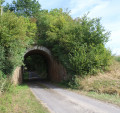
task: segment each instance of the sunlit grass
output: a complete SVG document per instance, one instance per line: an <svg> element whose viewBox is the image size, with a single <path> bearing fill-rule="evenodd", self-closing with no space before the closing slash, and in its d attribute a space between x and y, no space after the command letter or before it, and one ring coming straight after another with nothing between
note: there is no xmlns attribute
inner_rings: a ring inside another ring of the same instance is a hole
<svg viewBox="0 0 120 113"><path fill-rule="evenodd" d="M120 62L120 56L115 56L114 59L119 62Z"/></svg>
<svg viewBox="0 0 120 113"><path fill-rule="evenodd" d="M94 92L90 91L92 92L87 92L86 95L97 99L105 101L110 103L115 104L120 106L120 96L116 95L112 95L104 93L100 93Z"/></svg>
<svg viewBox="0 0 120 113"><path fill-rule="evenodd" d="M0 96L0 113L48 113L48 110L44 107L41 104L34 96L27 85L22 85L20 86L15 86L17 87L13 86L11 87L8 92L6 92Z"/></svg>

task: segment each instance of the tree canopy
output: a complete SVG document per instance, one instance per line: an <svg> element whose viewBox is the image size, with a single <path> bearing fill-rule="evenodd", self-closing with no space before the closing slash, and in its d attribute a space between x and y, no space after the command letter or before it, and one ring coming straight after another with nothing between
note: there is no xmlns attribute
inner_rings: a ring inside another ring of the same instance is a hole
<svg viewBox="0 0 120 113"><path fill-rule="evenodd" d="M0 5L4 3L6 1L4 0L0 0Z"/></svg>
<svg viewBox="0 0 120 113"><path fill-rule="evenodd" d="M75 74L80 75L93 74L97 72L98 70L102 70L106 68L109 64L110 63L111 55L110 51L105 48L105 44L108 40L109 35L110 33L105 31L104 27L100 24L100 20L99 18L95 18L91 19L86 16L88 15L84 15L83 17L75 19L72 19L68 12L65 12L61 9L54 9L49 12L41 12L37 20L38 33L38 39L37 41L39 45L44 45L49 48L51 48L51 50L56 59L63 64L68 71L68 73L75 75Z"/></svg>
<svg viewBox="0 0 120 113"><path fill-rule="evenodd" d="M17 66L22 65L23 55L24 57L24 52L26 51L26 47L32 43L34 43L33 42L35 35L36 24L33 22L28 18L21 17L17 17L14 13L10 13L9 11L0 16L1 23L0 21L0 51L1 49L0 58L0 71L1 69L4 73L8 74L12 73L13 69Z"/></svg>
<svg viewBox="0 0 120 113"><path fill-rule="evenodd" d="M26 17L32 17L38 15L38 14L40 10L41 6L37 0L13 0L12 4L8 4L4 7L4 11L11 10L9 11L13 11L18 15L22 15Z"/></svg>
<svg viewBox="0 0 120 113"><path fill-rule="evenodd" d="M2 68L0 68L4 72L9 72L5 70L8 69L12 69L11 66L14 67L22 64L23 54L26 49L30 45L34 43L40 45L40 46L44 46L50 49L54 58L65 67L67 71L70 78L74 76L74 75L81 76L85 76L89 74L94 74L100 71L106 70L110 64L111 60L111 51L105 48L105 44L108 40L110 34L111 33L106 31L100 22L100 18L94 18L92 19L85 15L83 17L74 19L71 17L68 11L63 11L63 9L53 9L49 11L47 10L40 10L40 4L35 0L16 0L18 1L13 1L11 5L7 4L4 9L5 10L3 11L11 10L4 13L0 18L2 22L3 23L0 23L0 37L0 48L1 52L0 59L1 60L0 64ZM6 68L6 67L10 67L11 68ZM10 11L14 11L11 13Z"/></svg>

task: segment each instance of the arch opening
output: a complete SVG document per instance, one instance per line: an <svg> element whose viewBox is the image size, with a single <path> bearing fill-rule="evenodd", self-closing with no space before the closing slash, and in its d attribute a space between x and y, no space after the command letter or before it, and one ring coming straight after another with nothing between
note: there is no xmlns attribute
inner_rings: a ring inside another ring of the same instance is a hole
<svg viewBox="0 0 120 113"><path fill-rule="evenodd" d="M50 68L52 65L52 61L50 51L49 54L45 51L37 49L34 50L31 50L26 53L24 57L24 65L25 63L23 74L23 80L28 79L36 80L37 79L42 80L44 79L51 80L50 73Z"/></svg>
<svg viewBox="0 0 120 113"><path fill-rule="evenodd" d="M31 48L27 50L27 51L24 55L24 62L26 66L27 64L27 68L25 70L25 66L17 67L16 68L13 74L12 79L13 83L16 84L21 84L25 76L26 76L25 73L26 72L28 71L28 75L30 71L32 72L33 70L33 78L34 76L34 72L39 74L36 75L39 75L40 73L40 78L42 73L43 73L41 66L42 66L46 69L43 69L43 70L47 72L45 73L43 78L50 80L50 81L59 82L63 80L66 80L67 78L66 70L65 69L60 63L55 60L51 54L51 52L46 47L40 46L35 46ZM37 61L36 59L38 59L38 63ZM36 64L35 62L37 62L37 66ZM30 63L32 62L33 64ZM33 65L34 63L34 67ZM46 77L45 75L46 73Z"/></svg>

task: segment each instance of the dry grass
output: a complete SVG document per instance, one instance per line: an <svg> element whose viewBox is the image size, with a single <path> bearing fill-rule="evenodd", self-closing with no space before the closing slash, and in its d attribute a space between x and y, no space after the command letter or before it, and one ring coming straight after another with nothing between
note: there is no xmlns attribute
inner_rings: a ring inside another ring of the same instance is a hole
<svg viewBox="0 0 120 113"><path fill-rule="evenodd" d="M81 88L85 91L92 91L100 93L112 94L116 94L120 96L120 63L115 61L114 61L110 68L110 70L108 72L100 73L96 76L90 76L86 77L83 79L80 78L80 88Z"/></svg>
<svg viewBox="0 0 120 113"><path fill-rule="evenodd" d="M120 62L116 61L113 61L113 63L110 67L109 71L103 73L99 73L99 74L95 76L96 75L91 76L87 76L84 78L77 78L77 80L79 83L79 91L78 89L76 90L73 89L72 91L74 91L78 93L92 97L103 101L118 105L119 107L120 105Z"/></svg>

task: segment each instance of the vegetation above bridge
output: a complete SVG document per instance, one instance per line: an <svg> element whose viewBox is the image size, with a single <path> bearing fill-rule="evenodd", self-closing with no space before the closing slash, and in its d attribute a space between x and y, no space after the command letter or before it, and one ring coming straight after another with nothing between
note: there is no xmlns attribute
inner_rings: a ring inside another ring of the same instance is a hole
<svg viewBox="0 0 120 113"><path fill-rule="evenodd" d="M105 48L105 44L108 40L109 36L110 33L106 31L100 22L100 18L95 18L91 19L86 15L85 15L80 18L73 19L70 15L69 11L64 11L61 9L54 9L50 11L40 9L40 4L34 0L35 1L29 0L29 2L26 0L17 0L17 2L13 1L12 5L8 4L4 7L4 12L2 16L0 16L1 23L0 24L0 52L1 50L0 57L0 68L1 72L7 75L10 75L13 71L16 66L19 66L23 64L23 60L26 49L27 48L29 48L32 44L36 44L40 46L44 46L48 48L51 52L54 58L63 65L66 69L68 74L68 78L74 80L75 75L80 76L85 76L89 74L94 74L100 71L106 70L110 64L111 60L111 52L107 49ZM27 10L23 10L23 5L24 7ZM34 7L31 10L30 7Z"/></svg>

